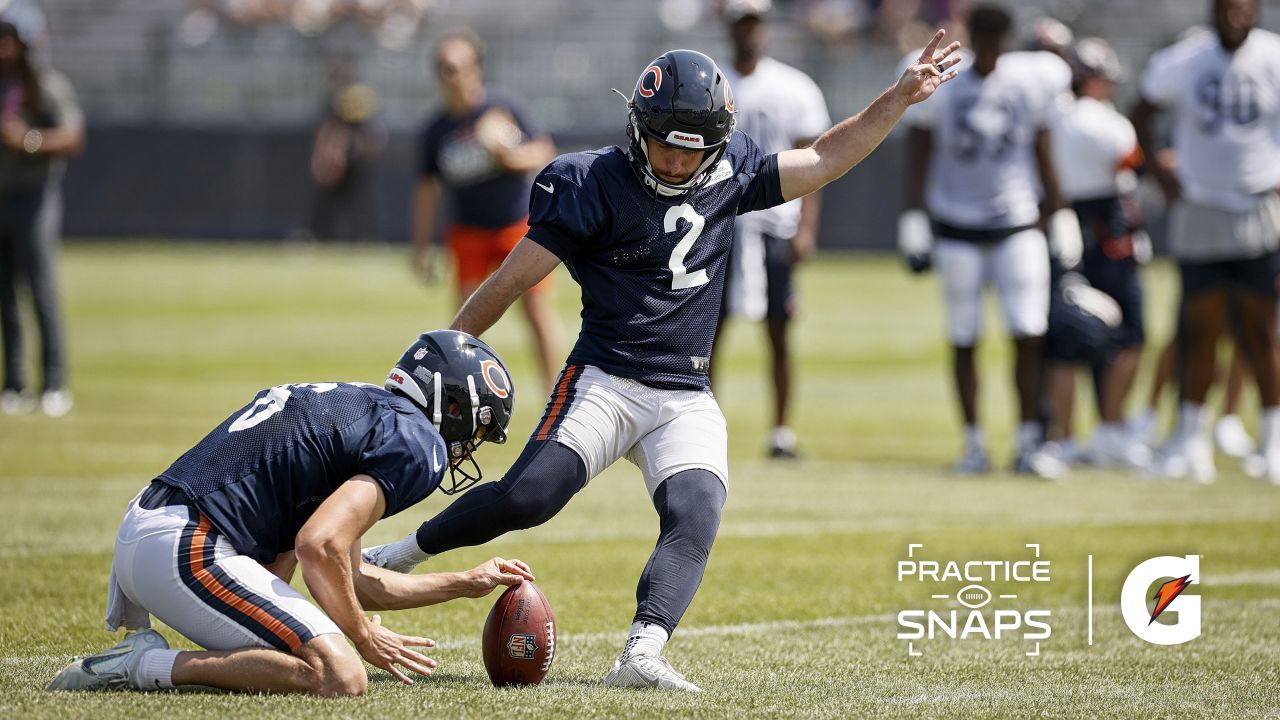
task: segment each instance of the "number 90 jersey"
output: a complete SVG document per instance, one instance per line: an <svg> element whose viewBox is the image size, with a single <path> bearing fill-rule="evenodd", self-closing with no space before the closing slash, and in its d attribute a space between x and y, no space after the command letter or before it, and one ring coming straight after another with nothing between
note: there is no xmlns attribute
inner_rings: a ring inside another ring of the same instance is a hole
<svg viewBox="0 0 1280 720"><path fill-rule="evenodd" d="M702 187L677 199L658 199L647 191L632 168L627 153L617 147L560 156L539 174L531 190L529 238L560 258L582 288L582 329L568 362L593 365L612 375L634 379L658 387L703 389L708 385L709 356L719 317L736 215L775 206L782 202L776 155L764 155L747 136L735 131L721 160Z"/></svg>
<svg viewBox="0 0 1280 720"><path fill-rule="evenodd" d="M1187 201L1236 212L1253 210L1263 194L1280 184L1280 36L1256 27L1233 53L1225 51L1215 32L1205 31L1153 54L1140 80L1140 95L1150 103L1174 110L1173 144L1178 156L1176 171Z"/></svg>
<svg viewBox="0 0 1280 720"><path fill-rule="evenodd" d="M440 484L447 456L444 441L421 410L409 400L373 385L329 382L277 386L260 391L251 403L236 411L156 478L182 491L239 552L265 564L293 548L296 535L324 499L353 476L370 475L383 489L386 517L420 502Z"/></svg>

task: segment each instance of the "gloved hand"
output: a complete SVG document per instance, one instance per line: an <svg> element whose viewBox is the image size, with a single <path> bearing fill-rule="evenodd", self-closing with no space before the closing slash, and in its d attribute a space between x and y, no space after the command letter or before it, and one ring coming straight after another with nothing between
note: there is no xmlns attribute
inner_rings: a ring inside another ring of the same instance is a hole
<svg viewBox="0 0 1280 720"><path fill-rule="evenodd" d="M923 209L913 208L901 213L898 223L898 248L912 273L922 273L928 271L932 264L933 237L929 218Z"/></svg>
<svg viewBox="0 0 1280 720"><path fill-rule="evenodd" d="M1048 239L1051 255L1056 258L1062 268L1068 270L1077 266L1081 261L1083 252L1083 237L1079 219L1075 211L1069 208L1061 208L1051 215L1048 222Z"/></svg>

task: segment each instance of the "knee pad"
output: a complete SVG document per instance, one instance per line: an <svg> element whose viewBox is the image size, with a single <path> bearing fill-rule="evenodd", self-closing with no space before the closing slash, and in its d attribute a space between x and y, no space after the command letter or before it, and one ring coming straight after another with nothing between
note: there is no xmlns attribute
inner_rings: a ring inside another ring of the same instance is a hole
<svg viewBox="0 0 1280 720"><path fill-rule="evenodd" d="M587 481L585 465L577 453L557 441L543 441L529 445L494 489L502 499L494 509L506 517L515 528L524 529L542 524L559 512L574 494L584 487Z"/></svg>
<svg viewBox="0 0 1280 720"><path fill-rule="evenodd" d="M694 469L678 473L664 481L657 489L654 495L654 503L661 520L661 533L664 538L677 537L691 542L705 553L709 553L720 523L722 509L727 497L727 489L716 475L705 469Z"/></svg>

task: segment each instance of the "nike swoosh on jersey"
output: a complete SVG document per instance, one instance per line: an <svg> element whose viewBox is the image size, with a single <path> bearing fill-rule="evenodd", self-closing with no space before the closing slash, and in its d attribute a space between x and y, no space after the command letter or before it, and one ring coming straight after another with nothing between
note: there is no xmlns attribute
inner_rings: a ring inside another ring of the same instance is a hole
<svg viewBox="0 0 1280 720"><path fill-rule="evenodd" d="M554 186L549 183L545 185L535 182L535 185L549 193L554 193Z"/></svg>
<svg viewBox="0 0 1280 720"><path fill-rule="evenodd" d="M442 469L442 465L439 461L438 454L438 448L433 450L433 471L438 472Z"/></svg>

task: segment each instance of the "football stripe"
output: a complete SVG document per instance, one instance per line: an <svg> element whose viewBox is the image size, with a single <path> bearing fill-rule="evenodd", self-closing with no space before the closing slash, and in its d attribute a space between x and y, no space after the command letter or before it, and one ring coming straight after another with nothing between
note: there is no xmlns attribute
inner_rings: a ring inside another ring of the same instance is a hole
<svg viewBox="0 0 1280 720"><path fill-rule="evenodd" d="M566 366L561 375L538 430L533 437L537 440L547 440L562 419L562 411L572 400L574 381L579 372L579 366L571 364Z"/></svg>

